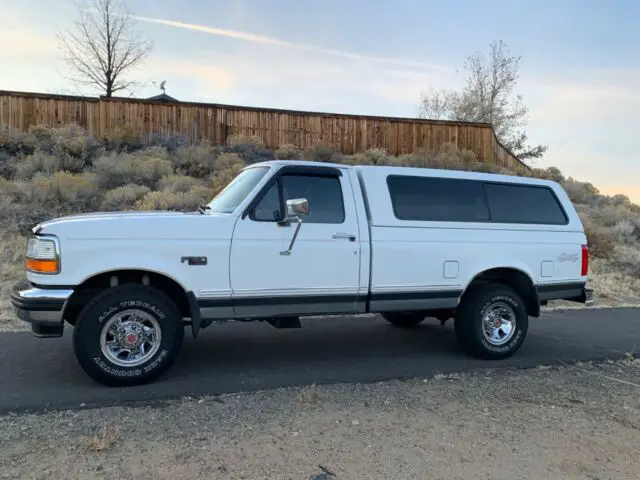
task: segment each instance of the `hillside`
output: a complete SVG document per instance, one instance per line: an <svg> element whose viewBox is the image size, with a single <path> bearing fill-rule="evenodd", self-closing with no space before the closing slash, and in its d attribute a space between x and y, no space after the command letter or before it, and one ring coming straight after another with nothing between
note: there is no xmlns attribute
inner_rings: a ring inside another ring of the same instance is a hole
<svg viewBox="0 0 640 480"><path fill-rule="evenodd" d="M38 221L53 217L73 213L101 210L140 209L193 209L207 201L218 191L246 164L275 158L326 161L354 164L387 164L485 171L509 174L516 173L495 165L479 163L473 153L446 146L438 152L425 152L393 157L378 149L352 155L344 155L330 147L321 145L302 151L291 145L284 145L275 151L267 149L255 138L231 137L225 146L217 146L206 143L191 146L180 136L155 137L148 146L123 128L101 142L87 135L80 127L70 126L56 129L39 126L21 134L9 134L7 130L0 130L0 230L3 294L1 300L6 308L6 287L20 276L25 232ZM557 168L533 169L532 175L559 181L567 191L585 224L592 254L591 277L599 302L607 304L634 303L640 298L640 207L622 195L604 196L591 184L564 177ZM0 326L10 320L11 315L5 309L0 315Z"/></svg>

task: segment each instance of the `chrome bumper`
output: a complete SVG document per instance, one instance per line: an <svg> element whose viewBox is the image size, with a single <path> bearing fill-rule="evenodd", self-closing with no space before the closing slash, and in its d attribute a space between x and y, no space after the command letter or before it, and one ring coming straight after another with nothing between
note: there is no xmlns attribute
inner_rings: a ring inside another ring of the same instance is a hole
<svg viewBox="0 0 640 480"><path fill-rule="evenodd" d="M15 309L18 318L26 322L30 323L32 332L36 337L61 337L63 332L63 318L66 305L74 290L66 288L42 288L36 287L27 281L23 281L13 286L10 296L11 303Z"/></svg>

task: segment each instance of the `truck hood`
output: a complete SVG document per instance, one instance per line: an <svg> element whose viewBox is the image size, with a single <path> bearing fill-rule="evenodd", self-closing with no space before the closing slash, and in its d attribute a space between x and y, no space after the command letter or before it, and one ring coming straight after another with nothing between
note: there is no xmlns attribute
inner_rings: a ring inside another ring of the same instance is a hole
<svg viewBox="0 0 640 480"><path fill-rule="evenodd" d="M70 215L49 220L36 225L33 229L34 233L55 235L62 239L186 239L213 238L229 238L235 220L235 216L211 213L164 211L125 211L121 212L100 212Z"/></svg>

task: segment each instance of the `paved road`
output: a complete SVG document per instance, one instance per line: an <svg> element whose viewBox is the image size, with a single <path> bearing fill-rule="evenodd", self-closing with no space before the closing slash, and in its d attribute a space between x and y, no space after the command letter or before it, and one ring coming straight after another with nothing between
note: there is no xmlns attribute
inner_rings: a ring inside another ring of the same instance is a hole
<svg viewBox="0 0 640 480"><path fill-rule="evenodd" d="M460 354L450 325L443 329L437 322L428 320L418 330L404 331L392 327L380 318L337 317L307 320L299 330L277 330L265 323L214 325L202 331L197 340L193 340L189 331L181 355L167 375L154 384L124 389L103 387L90 381L76 363L72 352L70 330L60 339L37 339L29 333L0 333L0 412L100 406L138 402L150 402L188 395L228 393L285 386L345 382L370 382L403 377L416 377L474 369L504 366L527 367L564 361L591 360L620 357L626 353L640 351L640 309L604 309L547 313L540 319L532 319L528 338L518 354L506 361L496 363L476 360Z"/></svg>

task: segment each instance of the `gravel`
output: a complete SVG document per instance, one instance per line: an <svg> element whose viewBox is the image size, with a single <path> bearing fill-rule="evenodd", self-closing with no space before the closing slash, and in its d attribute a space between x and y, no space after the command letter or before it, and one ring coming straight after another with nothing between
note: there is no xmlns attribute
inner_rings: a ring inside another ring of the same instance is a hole
<svg viewBox="0 0 640 480"><path fill-rule="evenodd" d="M459 375L438 375L432 378L361 385L315 386L211 397L187 398L162 404L42 413L37 415L7 415L0 418L0 478L103 478L170 479L183 478L258 479L516 479L637 479L640 465L637 453L640 440L640 362L631 358L624 361Z"/></svg>

